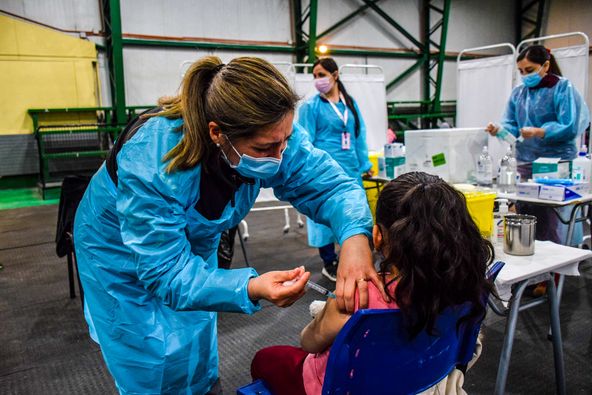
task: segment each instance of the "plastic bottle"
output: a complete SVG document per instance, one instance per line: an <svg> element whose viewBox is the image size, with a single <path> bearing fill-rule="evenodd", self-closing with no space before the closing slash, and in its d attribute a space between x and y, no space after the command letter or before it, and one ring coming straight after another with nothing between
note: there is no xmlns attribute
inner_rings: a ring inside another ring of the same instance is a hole
<svg viewBox="0 0 592 395"><path fill-rule="evenodd" d="M520 182L520 176L518 172L517 160L516 159L513 152L513 148L509 147L507 151L506 156L508 156L508 176L510 180L510 188L509 192L515 192L517 183Z"/></svg>
<svg viewBox="0 0 592 395"><path fill-rule="evenodd" d="M516 137L511 133L500 125L498 124L494 124L494 126L498 128L498 130L496 134L496 137L501 140L504 141L512 146L516 144L516 142L523 142L524 140L523 136Z"/></svg>
<svg viewBox="0 0 592 395"><path fill-rule="evenodd" d="M506 129L500 128L495 136L513 146L516 142L517 138L512 134L508 131Z"/></svg>
<svg viewBox="0 0 592 395"><path fill-rule="evenodd" d="M508 199L498 199L499 206L497 212L494 212L493 228L493 239L492 241L494 245L501 246L503 245L504 233L504 218L508 211Z"/></svg>
<svg viewBox="0 0 592 395"><path fill-rule="evenodd" d="M492 186L493 174L493 163L491 157L488 152L488 147L484 146L481 154L478 159L476 172L477 184L481 186Z"/></svg>
<svg viewBox="0 0 592 395"><path fill-rule="evenodd" d="M577 158L573 160L572 165L572 180L580 182L590 183L592 174L592 161L587 156L587 148L585 144L581 148Z"/></svg>
<svg viewBox="0 0 592 395"><path fill-rule="evenodd" d="M511 193L515 191L516 184L519 179L519 175L517 171L517 162L513 154L512 149L513 148L509 147L506 153L502 158L498 170L497 184L500 191L506 193Z"/></svg>

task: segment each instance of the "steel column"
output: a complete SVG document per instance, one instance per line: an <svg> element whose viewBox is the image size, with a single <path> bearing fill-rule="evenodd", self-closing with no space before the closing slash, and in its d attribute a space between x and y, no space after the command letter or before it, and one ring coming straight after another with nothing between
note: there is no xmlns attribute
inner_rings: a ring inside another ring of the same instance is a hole
<svg viewBox="0 0 592 395"><path fill-rule="evenodd" d="M451 0L444 0L444 5L442 14L442 18L438 23L441 33L440 32L439 51L437 57L437 62L438 62L433 105L431 111L437 113L441 111L441 91L443 80L443 74L445 55L447 35L450 10ZM435 32L438 29L432 29L431 32Z"/></svg>
<svg viewBox="0 0 592 395"><path fill-rule="evenodd" d="M112 104L115 110L116 122L122 124L126 122L126 112L125 108L126 104L125 95L124 70L123 61L123 46L121 22L120 0L102 0L105 21L106 43L109 70Z"/></svg>
<svg viewBox="0 0 592 395"><path fill-rule="evenodd" d="M543 19L547 2L544 0L517 0L515 3L515 33L516 45L525 39L538 37L542 35L542 29Z"/></svg>
<svg viewBox="0 0 592 395"><path fill-rule="evenodd" d="M451 0L440 0L441 7L436 6L436 0L423 0L421 4L421 33L423 62L422 73L421 97L423 101L430 104L422 105L422 112L430 114L437 114L441 112L441 88L443 80L443 67L446 56L445 52L450 11L451 4ZM422 127L426 128L435 127L438 121L435 118L427 118L422 120ZM442 15L436 22L432 24L432 12ZM435 42L434 38L439 29L440 37L439 42ZM435 79L431 74L435 68ZM432 95L432 84L434 88Z"/></svg>
<svg viewBox="0 0 592 395"><path fill-rule="evenodd" d="M422 113L429 113L429 103L431 99L430 85L430 74L431 70L430 65L430 10L429 6L430 0L422 0L420 4L420 28L422 44L420 47L422 55L422 62L420 95L421 99L425 104L420 105ZM420 123L422 128L428 128L430 123L430 119L421 119Z"/></svg>
<svg viewBox="0 0 592 395"><path fill-rule="evenodd" d="M316 44L317 36L316 34L317 22L318 0L310 0L309 11L309 23L308 46L308 57L306 61L308 63L313 63L316 58Z"/></svg>
<svg viewBox="0 0 592 395"><path fill-rule="evenodd" d="M305 53L304 49L305 45L302 27L303 23L302 18L302 7L301 0L292 0L292 5L293 29L293 33L295 48L296 63L304 63Z"/></svg>

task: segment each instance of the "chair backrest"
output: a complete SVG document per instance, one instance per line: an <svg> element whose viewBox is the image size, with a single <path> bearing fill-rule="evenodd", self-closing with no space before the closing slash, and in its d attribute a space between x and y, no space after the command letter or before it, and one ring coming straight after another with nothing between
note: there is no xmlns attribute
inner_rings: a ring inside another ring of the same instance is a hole
<svg viewBox="0 0 592 395"><path fill-rule="evenodd" d="M480 322L463 324L457 329L457 321L470 312L470 304L446 309L437 320L435 329L438 336L430 336L425 330L411 340L403 320L403 316L400 310L359 310L348 321L337 337L332 347L326 371L322 394L416 394L434 385L447 375L458 365L466 365L471 359L479 329Z"/></svg>
<svg viewBox="0 0 592 395"><path fill-rule="evenodd" d="M56 237L56 253L60 258L73 251L73 244L70 236L73 231L74 220L76 211L81 200L90 182L91 177L85 176L77 176L74 175L65 177L62 183L57 222Z"/></svg>
<svg viewBox="0 0 592 395"><path fill-rule="evenodd" d="M465 304L448 308L437 318L433 337L424 330L411 340L400 310L359 310L347 322L338 335L332 346L326 371L322 395L335 394L415 394L423 391L438 383L456 367L464 371L473 356L482 320L463 320L459 326L459 321L470 313L472 304ZM487 272L486 276L492 283L503 267L504 262L496 262ZM484 295L483 303L485 304L490 295Z"/></svg>

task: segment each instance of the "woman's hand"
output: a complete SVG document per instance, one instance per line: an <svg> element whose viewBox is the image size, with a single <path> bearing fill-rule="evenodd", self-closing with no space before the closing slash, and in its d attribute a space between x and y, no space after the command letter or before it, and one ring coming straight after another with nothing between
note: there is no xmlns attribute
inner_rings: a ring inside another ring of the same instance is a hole
<svg viewBox="0 0 592 395"><path fill-rule="evenodd" d="M520 129L521 135L526 139L537 137L540 138L544 138L545 134L545 130L542 128L528 127L524 127Z"/></svg>
<svg viewBox="0 0 592 395"><path fill-rule="evenodd" d="M487 131L491 136L495 136L498 132L499 130L499 126L495 125L496 124L489 122L485 129L486 133Z"/></svg>
<svg viewBox="0 0 592 395"><path fill-rule="evenodd" d="M364 172L364 177L370 178L374 176L374 174L373 170L371 170L367 171L365 174Z"/></svg>
<svg viewBox="0 0 592 395"><path fill-rule="evenodd" d="M310 276L310 272L306 272L303 266L287 271L271 271L251 279L248 284L248 292L249 298L253 301L264 299L269 301L279 307L288 307L305 294L305 286Z"/></svg>
<svg viewBox="0 0 592 395"><path fill-rule="evenodd" d="M337 275L336 290L337 304L341 312L353 313L355 306L355 293L357 288L359 292L360 309L368 307L368 286L367 281L372 281L382 294L385 301L389 300L384 290L384 286L374 267L372 260L372 255L368 238L363 235L356 235L344 241L340 253L340 257Z"/></svg>

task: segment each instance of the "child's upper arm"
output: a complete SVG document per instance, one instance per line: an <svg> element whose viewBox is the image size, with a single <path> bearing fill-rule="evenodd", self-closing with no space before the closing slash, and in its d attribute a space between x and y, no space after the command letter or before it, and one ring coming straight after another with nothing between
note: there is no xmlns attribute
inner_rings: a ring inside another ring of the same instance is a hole
<svg viewBox="0 0 592 395"><path fill-rule="evenodd" d="M330 298L322 311L301 332L301 345L304 350L311 353L315 353L322 352L330 346L351 315L340 313L335 299Z"/></svg>

